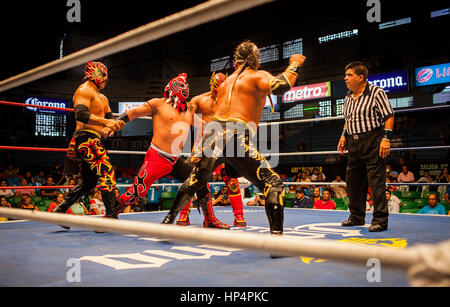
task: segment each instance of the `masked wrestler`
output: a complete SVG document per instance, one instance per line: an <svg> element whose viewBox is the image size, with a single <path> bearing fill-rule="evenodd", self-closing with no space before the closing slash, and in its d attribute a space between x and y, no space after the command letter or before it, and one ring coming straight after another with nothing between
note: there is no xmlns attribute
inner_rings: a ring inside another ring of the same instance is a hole
<svg viewBox="0 0 450 307"><path fill-rule="evenodd" d="M115 175L112 164L100 139L105 135L105 129L112 131L116 131L122 129L125 123L122 121L116 121L111 111L107 97L99 92L106 87L108 79L108 72L106 66L100 62L90 62L86 64L84 81L77 89L73 97L73 101L75 108L76 130L70 143L65 163L65 175L74 175L81 174L82 178L81 182L70 189L64 199L52 212L64 213L82 196L91 192L96 186L99 181L103 201L106 209L106 213L105 217L116 218L115 207L114 189L116 185Z"/></svg>
<svg viewBox="0 0 450 307"><path fill-rule="evenodd" d="M271 234L283 234L283 210L284 186L279 176L270 166L265 158L261 156L254 144L248 140L254 136L266 101L266 96L270 94L282 95L291 88L296 81L299 67L304 63L305 57L299 54L291 55L290 64L285 71L276 77L265 71L259 70L259 48L250 41L245 41L238 46L235 51L235 70L218 89L217 96L217 108L211 122L205 126L202 142L202 153L191 156L191 162L194 166L194 170L180 188L174 204L174 211L172 215L167 215L163 222L169 224L174 222L176 210L181 210L201 186L210 179L212 170L223 162L235 172L227 174L234 178L242 176L247 179L263 192L266 199L265 210L268 218ZM227 145L246 151L244 157L237 155L227 156ZM209 124L213 127L221 127L220 132L215 129L209 129Z"/></svg>
<svg viewBox="0 0 450 307"><path fill-rule="evenodd" d="M147 152L142 166L138 173L134 183L119 197L119 204L118 212L135 203L140 199L146 196L150 187L157 179L169 175L181 181L185 181L193 169L180 154L188 134L190 126L194 123L194 111L192 107L188 105L186 101L189 95L189 87L186 74L181 74L173 79L167 84L164 94L164 98L157 98L149 100L141 106L131 109L120 115L118 119L122 120L126 123L136 118L146 116L152 116L153 122L153 137L151 146ZM202 202L197 205L202 209L205 216L204 227L229 229L231 227L223 223L216 218L213 211L211 202ZM199 192L202 197L210 194L206 182Z"/></svg>
<svg viewBox="0 0 450 307"><path fill-rule="evenodd" d="M223 73L213 73L210 79L210 87L211 91L195 97L191 99L190 103L194 109L195 113L201 114L203 123L207 123L211 121L217 107L217 91L221 84L225 81L226 77ZM238 227L246 227L247 225L244 219L243 212L243 205L239 183L237 179L229 177L226 173L226 168L221 164L215 171L219 175L220 175L225 183L233 211L234 215L234 225ZM190 208L190 204L187 204L180 213L179 219L177 221L177 225L186 226L190 224L189 218ZM197 143L195 143L193 151L196 150ZM198 143L200 145L201 138Z"/></svg>

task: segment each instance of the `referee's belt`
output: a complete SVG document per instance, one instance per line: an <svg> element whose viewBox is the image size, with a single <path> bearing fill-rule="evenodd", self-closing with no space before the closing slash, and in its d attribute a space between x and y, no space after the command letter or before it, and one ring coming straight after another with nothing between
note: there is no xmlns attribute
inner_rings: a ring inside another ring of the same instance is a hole
<svg viewBox="0 0 450 307"><path fill-rule="evenodd" d="M365 138L365 137L374 133L379 132L383 129L382 128L381 126L367 132L357 134L353 134L349 135L353 140L357 140Z"/></svg>

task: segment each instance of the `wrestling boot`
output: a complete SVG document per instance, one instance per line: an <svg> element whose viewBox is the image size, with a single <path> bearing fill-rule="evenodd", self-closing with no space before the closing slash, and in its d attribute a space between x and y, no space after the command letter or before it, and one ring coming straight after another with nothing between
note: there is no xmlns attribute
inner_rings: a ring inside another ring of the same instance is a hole
<svg viewBox="0 0 450 307"><path fill-rule="evenodd" d="M203 226L207 228L229 229L230 229L230 225L223 223L218 219L215 217L212 204L211 198L211 194L210 194L205 197L201 199L198 199L194 202L198 203L196 205L200 206L203 212L204 218Z"/></svg>
<svg viewBox="0 0 450 307"><path fill-rule="evenodd" d="M52 210L52 212L57 213L66 213L69 208L84 194L83 187L82 183L78 185L74 186L68 193L64 199L56 208ZM58 225L61 227L65 229L70 229L70 226L62 225Z"/></svg>
<svg viewBox="0 0 450 307"><path fill-rule="evenodd" d="M247 224L244 218L243 213L243 208L242 199L239 193L239 196L229 196L234 215L234 226L239 227L247 227Z"/></svg>
<svg viewBox="0 0 450 307"><path fill-rule="evenodd" d="M182 226L186 226L190 225L189 215L190 213L190 207L191 203L190 202L182 209L184 210L181 210L179 218L176 223L177 225Z"/></svg>
<svg viewBox="0 0 450 307"><path fill-rule="evenodd" d="M161 224L173 224L178 214L191 200L193 196L194 195L191 195L187 192L183 192L179 191L174 202L174 203L169 212L164 219Z"/></svg>
<svg viewBox="0 0 450 307"><path fill-rule="evenodd" d="M104 205L105 205L106 213L103 217L103 218L107 218L118 219L117 206L115 201L114 192L112 191L104 191L102 190L101 192ZM93 232L98 233L105 233L105 231L101 230L96 230Z"/></svg>
<svg viewBox="0 0 450 307"><path fill-rule="evenodd" d="M270 232L273 236L274 235L282 236L283 232L284 214L284 208L282 205L273 203L267 203L266 202L265 207L266 214L268 218L270 227ZM271 254L271 259L286 257L284 256Z"/></svg>

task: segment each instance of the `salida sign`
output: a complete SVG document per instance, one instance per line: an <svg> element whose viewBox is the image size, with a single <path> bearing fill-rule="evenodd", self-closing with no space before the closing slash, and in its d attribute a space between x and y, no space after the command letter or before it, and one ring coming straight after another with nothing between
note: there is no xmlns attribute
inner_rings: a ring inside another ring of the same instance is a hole
<svg viewBox="0 0 450 307"><path fill-rule="evenodd" d="M320 83L307 85L303 86L295 87L290 90L283 95L282 102L285 103L300 101L307 100L317 99L331 96L331 82L323 82L325 83Z"/></svg>

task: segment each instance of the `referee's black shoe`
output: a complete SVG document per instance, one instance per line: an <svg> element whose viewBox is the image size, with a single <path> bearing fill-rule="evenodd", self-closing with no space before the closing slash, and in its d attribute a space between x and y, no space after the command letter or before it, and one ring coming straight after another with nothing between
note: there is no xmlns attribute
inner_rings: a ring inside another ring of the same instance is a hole
<svg viewBox="0 0 450 307"><path fill-rule="evenodd" d="M385 231L387 230L387 226L383 226L378 224L374 224L369 227L369 232L380 232Z"/></svg>
<svg viewBox="0 0 450 307"><path fill-rule="evenodd" d="M365 225L365 223L364 222L360 223L355 222L350 219L347 220L341 223L341 226L344 227L361 226Z"/></svg>

